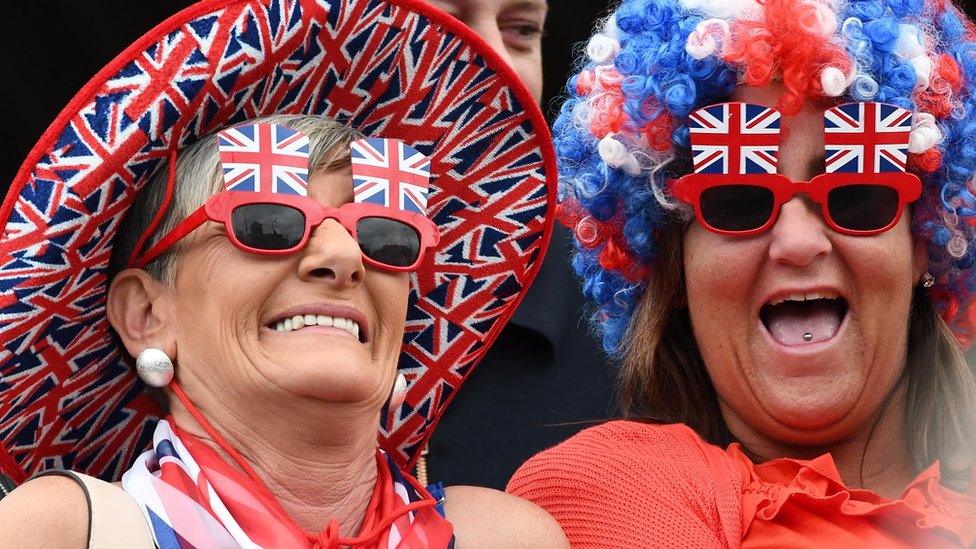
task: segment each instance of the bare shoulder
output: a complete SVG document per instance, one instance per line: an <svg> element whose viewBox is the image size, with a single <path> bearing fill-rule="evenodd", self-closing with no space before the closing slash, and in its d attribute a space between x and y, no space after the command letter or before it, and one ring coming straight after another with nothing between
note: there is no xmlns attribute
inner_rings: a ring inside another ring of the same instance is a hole
<svg viewBox="0 0 976 549"><path fill-rule="evenodd" d="M24 547L83 548L87 546L89 513L85 493L75 481L65 476L52 475L37 478L29 481L14 490L0 501L0 547Z"/></svg>
<svg viewBox="0 0 976 549"><path fill-rule="evenodd" d="M561 529L554 519L539 506L518 497L492 489L469 486L454 486L446 489L445 508L447 517L454 526L457 544L460 549L483 547L563 548L569 545Z"/></svg>

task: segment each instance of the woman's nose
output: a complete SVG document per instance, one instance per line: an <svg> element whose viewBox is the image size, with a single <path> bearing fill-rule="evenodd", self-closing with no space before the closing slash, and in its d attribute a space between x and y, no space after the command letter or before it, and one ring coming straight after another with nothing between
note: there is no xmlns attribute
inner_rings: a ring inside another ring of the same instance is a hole
<svg viewBox="0 0 976 549"><path fill-rule="evenodd" d="M818 257L830 253L832 246L828 233L830 229L822 218L819 206L805 197L795 196L781 207L777 221L770 231L771 241L769 251L770 256L774 261L800 267L808 265Z"/></svg>
<svg viewBox="0 0 976 549"><path fill-rule="evenodd" d="M364 280L365 270L359 245L349 232L335 220L327 219L312 231L299 264L299 275L303 280L328 282L342 289L354 287Z"/></svg>

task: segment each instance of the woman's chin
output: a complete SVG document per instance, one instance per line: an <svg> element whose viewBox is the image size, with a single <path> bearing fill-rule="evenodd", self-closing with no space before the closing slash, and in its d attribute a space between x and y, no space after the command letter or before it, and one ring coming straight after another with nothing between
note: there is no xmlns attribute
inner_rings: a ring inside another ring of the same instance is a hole
<svg viewBox="0 0 976 549"><path fill-rule="evenodd" d="M836 432L855 411L860 397L864 394L870 368L862 361L859 339L847 322L843 322L838 331L828 339L808 344L786 345L776 341L760 323L752 348L752 367L746 378L751 392L766 419L763 423L782 426L786 431L801 431L804 437L814 436L819 432Z"/></svg>
<svg viewBox="0 0 976 549"><path fill-rule="evenodd" d="M770 435L783 442L808 445L828 444L848 435L846 431L850 429L858 399L859 389L850 385L825 383L820 380L807 380L800 382L795 381L790 386L771 386L760 391L766 395L759 399L765 420L760 423L766 424Z"/></svg>
<svg viewBox="0 0 976 549"><path fill-rule="evenodd" d="M344 361L339 357L332 356L327 359L316 360L313 356L300 361L279 361L275 363L275 370L267 373L266 377L283 393L283 398L309 399L322 402L343 403L361 403L375 399L375 395L380 391L379 386L384 383L382 374L374 364L363 365L360 361Z"/></svg>

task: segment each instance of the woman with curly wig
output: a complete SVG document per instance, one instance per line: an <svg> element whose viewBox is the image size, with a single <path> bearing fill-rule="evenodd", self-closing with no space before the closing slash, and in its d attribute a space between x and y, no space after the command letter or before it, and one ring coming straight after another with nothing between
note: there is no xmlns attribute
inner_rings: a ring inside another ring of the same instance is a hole
<svg viewBox="0 0 976 549"><path fill-rule="evenodd" d="M528 461L513 477L508 489L539 504L557 518L574 546L965 546L976 545L976 380L962 353L976 340L976 96L976 27L946 0L766 0L624 0L593 35L555 127L560 164L561 217L576 232L576 267L608 352L620 358L620 399L626 419L591 428Z"/></svg>

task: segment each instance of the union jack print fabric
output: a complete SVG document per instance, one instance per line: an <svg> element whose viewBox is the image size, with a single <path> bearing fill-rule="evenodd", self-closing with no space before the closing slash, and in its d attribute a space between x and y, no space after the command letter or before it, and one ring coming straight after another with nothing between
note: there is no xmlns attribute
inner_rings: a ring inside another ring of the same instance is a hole
<svg viewBox="0 0 976 549"><path fill-rule="evenodd" d="M425 215L430 174L430 162L427 156L398 140L383 138L366 138L350 143L354 196L354 202L377 204L395 209L409 211Z"/></svg>
<svg viewBox="0 0 976 549"><path fill-rule="evenodd" d="M692 112L689 119L690 135L695 173L724 174L749 174L776 173L780 135L780 114L777 110L763 106L737 102L732 102L708 106Z"/></svg>
<svg viewBox="0 0 976 549"><path fill-rule="evenodd" d="M3 231L0 241L0 469L18 482L50 467L70 469L115 481L151 443L159 411L133 372L131 362L111 337L105 314L107 272L116 233L127 209L168 155L209 133L265 115L306 113L327 116L367 134L403 139L429 158L433 178L426 210L441 232L440 242L414 273L399 367L409 384L403 404L380 420L379 443L395 462L408 471L448 401L487 350L534 277L551 234L555 199L555 158L542 114L522 85L499 70L468 28L423 3L394 0L229 0L196 5L148 33L90 82L35 146L14 181L0 211Z"/></svg>
<svg viewBox="0 0 976 549"><path fill-rule="evenodd" d="M299 131L272 123L259 123L228 128L218 133L218 145L225 190L232 191L269 192L307 196L309 152L309 138Z"/></svg>
<svg viewBox="0 0 976 549"><path fill-rule="evenodd" d="M824 115L826 172L877 173L905 171L906 167L910 134L912 127L912 112L890 104L870 102L851 102L826 110Z"/></svg>
<svg viewBox="0 0 976 549"><path fill-rule="evenodd" d="M266 499L265 493L254 481L222 461L216 453L189 435L173 428L168 420L160 420L155 429L152 448L138 457L135 463L122 477L123 488L139 505L160 549L240 547L244 548L275 547L320 547L285 517L276 512L277 504ZM362 526L364 533L378 528L381 521L390 516L396 517L388 527L376 532L376 537L365 547L409 549L447 548L452 542L452 527L432 506L409 512L396 513L408 504L431 498L428 494L414 486L383 453L377 456L378 475L371 508L387 516L367 515Z"/></svg>

